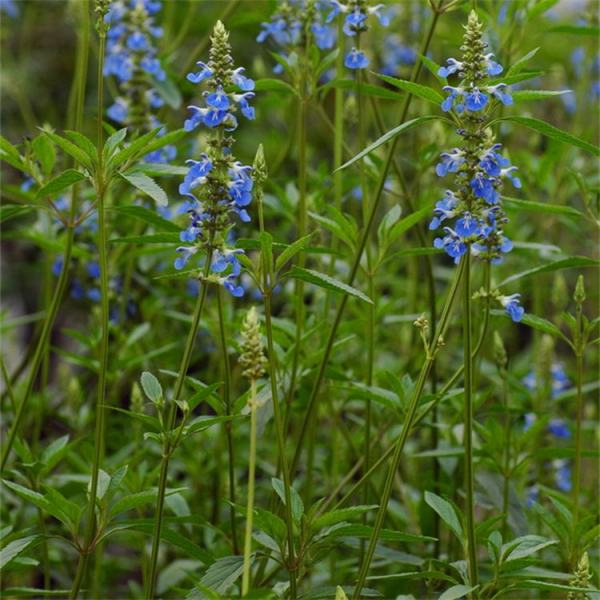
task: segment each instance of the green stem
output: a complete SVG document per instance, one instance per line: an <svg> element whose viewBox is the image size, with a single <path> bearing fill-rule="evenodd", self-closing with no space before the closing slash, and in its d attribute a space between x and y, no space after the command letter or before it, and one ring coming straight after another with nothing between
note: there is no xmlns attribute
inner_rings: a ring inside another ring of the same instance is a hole
<svg viewBox="0 0 600 600"><path fill-rule="evenodd" d="M508 517L509 503L510 479L511 421L511 415L508 400L508 385L506 371L501 373L502 383L502 392L503 406L505 414L504 435L503 485L503 500L502 511L503 515L502 530L503 539L506 540L508 532Z"/></svg>
<svg viewBox="0 0 600 600"><path fill-rule="evenodd" d="M391 445L384 453L371 467L334 506L334 510L339 508L347 502L358 489L367 482L370 478L388 459L392 455L395 446ZM486 282L487 288L487 299L484 314L484 320L479 339L473 351L472 355L474 360L479 353L486 338L489 326L490 310L491 306L489 294L490 282L489 277ZM435 399L429 410L434 409L459 379L463 373L464 365L461 365L453 374L437 394ZM318 515L323 514L333 501L338 491L337 489L319 508ZM413 427L418 425L427 415L429 411L425 411L415 419ZM357 470L356 464L351 471L352 475L349 479L353 477L355 469Z"/></svg>
<svg viewBox="0 0 600 600"><path fill-rule="evenodd" d="M158 493L156 506L151 557L146 589L146 599L153 599L157 576L157 563L161 532L164 502L166 491L169 462L175 448L171 446L171 434L174 427L177 414L177 408L176 401L180 399L188 369L190 364L194 346L207 293L208 286L206 282L212 259L212 238L209 243L202 283L199 294L179 369L172 401L170 403L166 429L169 436L162 458L159 478Z"/></svg>
<svg viewBox="0 0 600 600"><path fill-rule="evenodd" d="M248 491L246 517L246 524L244 546L244 554L242 584L242 596L247 595L250 585L250 558L252 542L253 515L254 505L255 472L256 460L256 439L257 435L256 412L257 405L256 398L256 381L252 378L251 385L251 391L250 406L251 412L250 435L250 450L248 480Z"/></svg>
<svg viewBox="0 0 600 600"><path fill-rule="evenodd" d="M277 440L279 460L283 477L285 502L285 518L287 535L288 553L286 564L289 575L290 585L290 595L292 600L296 599L296 577L297 567L295 557L293 523L291 508L290 476L285 451L285 441L284 428L279 403L277 381L277 367L273 341L271 303L271 291L269 281L269 275L263 267L263 291L268 354L270 383L273 409L273 416Z"/></svg>
<svg viewBox="0 0 600 600"><path fill-rule="evenodd" d="M103 112L103 88L104 81L103 70L106 32L100 28L97 79L97 148L98 164L95 181L98 217L98 243L100 271L101 309L101 333L99 359L99 372L97 388L94 452L86 528L84 545L80 553L78 569L71 591L70 598L77 598L80 586L86 572L89 555L93 551L96 525L96 504L99 476L104 450L105 426L106 411L105 407L106 385L108 365L109 307L107 236L105 205L106 186L103 170L103 132L102 128Z"/></svg>
<svg viewBox="0 0 600 600"><path fill-rule="evenodd" d="M307 225L307 184L306 180L307 166L306 108L307 104L306 89L306 53L305 53L299 85L298 136L298 191L299 195L297 211L297 237L301 238L306 235ZM305 318L304 295L304 281L296 278L295 285L295 296L296 300L295 339L289 388L286 400L284 419L286 430L289 421L291 408L297 382L302 338ZM298 258L298 266L302 268L306 265L305 253L301 252Z"/></svg>
<svg viewBox="0 0 600 600"><path fill-rule="evenodd" d="M319 365L317 376L314 383L305 413L291 466L291 472L295 472L302 452L306 434L311 424L317 407L321 385L323 381L326 367L330 357L338 327L344 313L348 295L343 295L337 310L325 347L324 353ZM388 174L393 161L394 154L400 137L396 136L391 144L377 186L370 212L362 233L347 282L349 285L353 285L367 241L369 237L381 199ZM433 19L421 49L421 55L426 55L434 33L441 11L440 7L434 11ZM400 125L405 122L412 100L412 94L407 94L403 105L399 121ZM416 82L422 69L422 64L420 60L416 62L410 81Z"/></svg>
<svg viewBox="0 0 600 600"><path fill-rule="evenodd" d="M433 339L426 350L426 358L423 364L413 392L400 435L394 446L392 462L389 468L382 494L379 500L379 506L366 554L360 569L356 586L353 595L354 600L360 599L360 595L366 579L385 517L394 481L405 444L413 425L418 407L425 385L438 350L438 342L442 341L450 320L450 316L456 300L458 288L465 268L466 261L462 260L455 273L454 280L450 289L441 313L438 329Z"/></svg>
<svg viewBox="0 0 600 600"><path fill-rule="evenodd" d="M238 554L239 552L235 509L236 497L234 449L232 423L229 421L224 424L224 430L227 438L228 458L229 491L230 495L230 519L233 553ZM217 290L217 303L219 326L219 333L222 352L224 371L223 400L226 414L228 416L232 415L231 396L231 370L227 348L228 348L224 321L222 289L220 286Z"/></svg>
<svg viewBox="0 0 600 600"><path fill-rule="evenodd" d="M581 472L582 460L582 431L583 409L583 394L582 390L583 372L583 349L579 349L576 354L576 420L575 443L575 460L573 476L573 520L575 525L578 523L580 506ZM577 556L576 560L580 559Z"/></svg>
<svg viewBox="0 0 600 600"><path fill-rule="evenodd" d="M465 267L463 286L463 308L464 376L464 439L465 461L465 507L467 538L467 555L470 586L477 586L478 576L474 514L474 476L473 453L473 442L472 438L473 432L473 369L471 311L471 264L470 249L469 246L463 260Z"/></svg>

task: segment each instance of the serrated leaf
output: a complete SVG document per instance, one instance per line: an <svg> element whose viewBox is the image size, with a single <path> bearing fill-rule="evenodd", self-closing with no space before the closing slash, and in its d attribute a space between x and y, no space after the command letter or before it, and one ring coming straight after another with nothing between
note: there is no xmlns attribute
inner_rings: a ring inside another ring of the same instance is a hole
<svg viewBox="0 0 600 600"><path fill-rule="evenodd" d="M387 132L374 142L368 146L351 159L335 170L337 171L342 170L353 164L357 161L363 158L384 144L401 134L421 124L434 120L447 120L443 117L431 115L416 118L406 122L398 126Z"/></svg>
<svg viewBox="0 0 600 600"><path fill-rule="evenodd" d="M55 163L56 155L55 147L45 135L41 134L32 140L32 148L36 158L40 165L44 174L46 177L51 173Z"/></svg>
<svg viewBox="0 0 600 600"><path fill-rule="evenodd" d="M592 144L543 121L529 117L515 116L507 116L497 119L497 121L504 121L514 123L531 129L551 139L577 147L596 156L600 156L600 149L597 145Z"/></svg>
<svg viewBox="0 0 600 600"><path fill-rule="evenodd" d="M105 143L103 152L105 157L109 157L115 152L118 147L123 141L127 134L127 128L121 128L114 133L107 139Z"/></svg>
<svg viewBox="0 0 600 600"><path fill-rule="evenodd" d="M97 150L93 142L79 132L70 130L65 130L64 135L77 146L83 150L87 155L91 161L95 161L97 158Z"/></svg>
<svg viewBox="0 0 600 600"><path fill-rule="evenodd" d="M463 543L464 534L462 526L454 507L445 499L433 493L426 491L424 497L426 502L440 517L448 526L461 543Z"/></svg>
<svg viewBox="0 0 600 600"><path fill-rule="evenodd" d="M43 133L49 137L56 145L82 165L91 171L93 167L94 163L93 159L82 149L77 145L69 140L55 133L43 130Z"/></svg>
<svg viewBox="0 0 600 600"><path fill-rule="evenodd" d="M168 197L162 188L150 177L140 172L136 171L133 172L129 171L124 173L120 173L121 176L133 186L146 194L150 197L160 206L168 206Z"/></svg>
<svg viewBox="0 0 600 600"><path fill-rule="evenodd" d="M444 101L444 97L432 88L410 81L404 80L378 73L373 73L374 75L395 87L403 90L415 96L423 99L438 106Z"/></svg>
<svg viewBox="0 0 600 600"><path fill-rule="evenodd" d="M139 156L141 154L145 153L145 149L158 134L161 131L162 127L158 127L134 140L125 148L116 153L110 160L111 165L116 168L120 166L125 162Z"/></svg>
<svg viewBox="0 0 600 600"><path fill-rule="evenodd" d="M76 183L87 178L82 172L74 169L68 169L50 181L39 189L36 194L36 198L44 198L48 197L53 200L64 190Z"/></svg>
<svg viewBox="0 0 600 600"><path fill-rule="evenodd" d="M329 290L350 295L370 304L373 304L373 301L361 291L328 275L312 270L293 266L288 275L293 278L302 280L307 282Z"/></svg>

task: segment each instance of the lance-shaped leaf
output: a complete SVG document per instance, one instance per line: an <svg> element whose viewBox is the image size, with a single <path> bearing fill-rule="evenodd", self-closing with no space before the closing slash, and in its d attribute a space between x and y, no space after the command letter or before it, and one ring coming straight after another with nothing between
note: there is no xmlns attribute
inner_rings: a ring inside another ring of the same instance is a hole
<svg viewBox="0 0 600 600"><path fill-rule="evenodd" d="M577 147L597 156L600 156L600 149L599 147L562 130L541 120L528 117L516 116L508 116L497 119L496 122L501 121L511 122L531 129L551 139Z"/></svg>
<svg viewBox="0 0 600 600"><path fill-rule="evenodd" d="M374 75L395 87L403 90L417 97L421 98L438 106L444 101L444 97L435 90L427 86L378 73L373 73Z"/></svg>
<svg viewBox="0 0 600 600"><path fill-rule="evenodd" d="M448 119L438 116L430 115L413 119L402 124L387 132L351 159L336 170L342 170L353 164L357 161L363 158L384 144L401 134L423 123L434 120L445 120L451 123Z"/></svg>
<svg viewBox="0 0 600 600"><path fill-rule="evenodd" d="M168 206L168 197L164 191L153 179L138 171L129 171L120 174L123 178L136 188L149 196L160 206Z"/></svg>
<svg viewBox="0 0 600 600"><path fill-rule="evenodd" d="M42 198L49 197L53 199L63 191L74 184L86 178L84 174L74 169L68 169L50 181L39 189L36 194L36 198Z"/></svg>
<svg viewBox="0 0 600 600"><path fill-rule="evenodd" d="M306 269L295 266L288 273L289 276L296 279L300 279L326 289L350 295L370 304L373 304L373 301L361 291L328 275L310 269Z"/></svg>

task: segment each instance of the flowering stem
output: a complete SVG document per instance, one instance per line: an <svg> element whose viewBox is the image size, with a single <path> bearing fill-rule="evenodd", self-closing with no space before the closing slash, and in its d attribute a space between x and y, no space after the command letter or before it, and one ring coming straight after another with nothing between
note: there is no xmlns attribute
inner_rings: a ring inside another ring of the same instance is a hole
<svg viewBox="0 0 600 600"><path fill-rule="evenodd" d="M296 470L302 452L306 434L312 422L316 409L321 386L334 343L337 330L342 318L348 298L347 294L343 295L332 324L305 413L291 466L291 473ZM350 272L347 283L352 286L357 273L365 246L369 237L381 199L384 187L399 139L398 135L391 143L377 186L370 212L362 233ZM443 1L441 0L439 6L434 12L431 24L421 49L421 55L426 55L440 15L442 11L440 7ZM402 109L399 121L400 125L406 120L412 99L412 94L407 94ZM422 64L419 59L415 64L411 78L413 82L417 80L422 68Z"/></svg>
<svg viewBox="0 0 600 600"><path fill-rule="evenodd" d="M438 350L438 342L442 341L449 323L451 313L456 301L459 285L465 270L465 260L461 260L441 313L438 328L426 351L426 357L418 377L409 406L407 410L401 433L393 448L393 455L379 503L379 507L364 560L361 565L356 586L352 598L358 600L361 596L361 591L364 586L379 536L385 517L392 490L393 485L405 444L414 422L422 393Z"/></svg>
<svg viewBox="0 0 600 600"><path fill-rule="evenodd" d="M227 347L228 349L224 320L222 290L219 285L216 293L219 325L219 332L223 358L224 372L223 400L225 407L226 415L230 416L232 412L231 401L231 371ZM227 439L228 455L229 491L231 504L230 505L230 515L232 542L233 550L234 554L238 554L239 550L238 546L235 507L236 500L235 483L235 469L234 448L232 426L231 420L223 424Z"/></svg>
<svg viewBox="0 0 600 600"><path fill-rule="evenodd" d="M473 367L471 313L471 264L470 247L464 257L463 306L464 377L464 438L465 460L465 491L466 495L465 504L467 543L468 572L471 586L476 586L478 578L474 514L474 477L472 436L473 432Z"/></svg>
<svg viewBox="0 0 600 600"><path fill-rule="evenodd" d="M151 557L146 589L146 599L153 599L157 576L157 563L162 525L162 515L167 483L168 469L170 458L175 449L170 435L173 430L177 414L177 407L176 402L180 397L190 363L199 325L205 302L208 286L205 279L209 275L212 258L212 238L209 242L203 278L186 343L179 369L172 400L166 422L166 429L168 436L163 452L159 479L158 492L155 514L155 519Z"/></svg>
<svg viewBox="0 0 600 600"><path fill-rule="evenodd" d="M250 436L250 450L248 480L248 490L244 547L244 556L242 582L242 596L244 596L249 592L250 578L250 559L252 540L253 514L254 506L255 471L256 461L256 440L257 434L256 411L257 407L256 390L256 382L253 378L251 381L251 390L250 405L251 413Z"/></svg>

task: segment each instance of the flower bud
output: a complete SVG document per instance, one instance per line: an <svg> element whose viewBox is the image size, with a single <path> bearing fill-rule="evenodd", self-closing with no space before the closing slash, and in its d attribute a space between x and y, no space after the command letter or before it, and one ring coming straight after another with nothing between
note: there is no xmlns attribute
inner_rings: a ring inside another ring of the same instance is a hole
<svg viewBox="0 0 600 600"><path fill-rule="evenodd" d="M573 298L576 304L581 305L585 301L586 297L584 285L584 279L583 275L579 275L577 281Z"/></svg>
<svg viewBox="0 0 600 600"><path fill-rule="evenodd" d="M256 381L265 371L266 359L263 352L258 316L256 308L252 307L248 312L244 320L242 328L242 336L241 351L239 363L242 368L242 374L250 380Z"/></svg>

